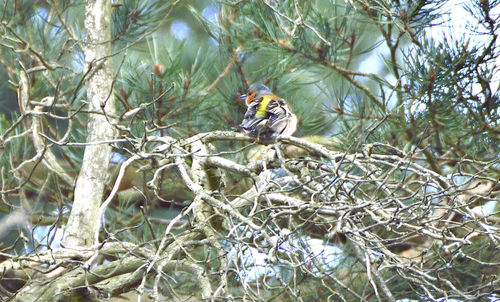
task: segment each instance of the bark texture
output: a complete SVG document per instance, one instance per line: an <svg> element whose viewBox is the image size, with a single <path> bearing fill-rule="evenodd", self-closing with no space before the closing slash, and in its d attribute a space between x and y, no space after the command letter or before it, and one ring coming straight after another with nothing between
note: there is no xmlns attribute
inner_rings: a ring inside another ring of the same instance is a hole
<svg viewBox="0 0 500 302"><path fill-rule="evenodd" d="M87 127L88 131L87 142L96 142L113 139L116 132L113 126L110 122L115 115L115 106L112 92L113 70L111 58L111 1L105 0L89 0L86 4L85 18L86 38L84 53L85 57L85 64L88 77L86 81L87 87L87 99L90 111L95 113L89 114ZM93 245L93 231L100 220L98 216L99 207L103 198L105 184L107 180L109 163L112 149L109 144L95 144L86 147L81 170L76 183L73 206L66 231L65 238L65 246L78 247L84 247Z"/></svg>

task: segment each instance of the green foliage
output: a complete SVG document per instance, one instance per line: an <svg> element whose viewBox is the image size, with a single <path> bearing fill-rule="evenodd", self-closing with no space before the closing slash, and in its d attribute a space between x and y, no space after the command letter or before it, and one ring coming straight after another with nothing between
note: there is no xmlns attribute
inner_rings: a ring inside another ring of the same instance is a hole
<svg viewBox="0 0 500 302"><path fill-rule="evenodd" d="M498 260L491 221L498 221L498 196L500 129L500 96L498 90L498 17L492 11L499 1L473 1L466 8L477 19L477 30L458 37L451 28L444 39L430 34L443 22L446 1L332 0L300 1L197 1L113 0L112 44L114 69L112 94L117 100L118 141L112 143L114 151L107 192L111 191L122 163L138 153L140 158L127 169L118 195L106 211L98 249L113 241L135 244L137 248L102 256L109 262L133 255L145 263L130 274L146 274L127 288L154 288L156 280L147 274L158 273L164 296L201 295L200 279L206 276L217 287L222 277L228 278L226 294L245 299L291 300L334 299L374 301L379 297L388 298L369 265L376 266L395 299L484 298L498 288ZM86 80L100 65L84 66L84 1L24 1L2 0L0 31L0 126L1 220L19 208L31 212L31 221L0 244L2 256L30 253L51 245L51 235L38 240L34 232L48 225L52 230L66 226L67 211L73 206L73 184L65 184L36 157L32 131L34 118L40 118L45 145L76 181L82 163L87 132ZM293 145L250 146L245 140L200 141L210 154L201 154L185 140L201 133L232 129L242 120L246 107L238 96L256 81L266 84L276 95L285 98L299 118L298 130L294 135L331 151L335 158ZM223 165L203 166L205 198L183 182L178 159L190 169L186 174L194 179L196 160L223 159L239 167L232 170ZM21 69L29 74L30 102L25 109L18 108L15 94ZM265 254L275 252L263 265L267 275L251 280L247 276L256 265L246 253ZM312 238L341 252L333 261L311 251ZM145 147L149 136L167 137L176 143L159 153ZM496 200L496 212L474 219L473 208ZM244 208L232 208L231 202L250 190L260 190ZM277 193L301 202L300 206L289 202L274 203L269 196ZM494 185L487 192L475 193L475 179ZM153 272L167 258L176 269ZM190 260L204 274L181 267ZM39 106L46 97L55 97L51 106ZM263 163L268 151L280 153ZM210 203L210 197L223 203L217 207ZM218 12L214 21L210 11Z"/></svg>

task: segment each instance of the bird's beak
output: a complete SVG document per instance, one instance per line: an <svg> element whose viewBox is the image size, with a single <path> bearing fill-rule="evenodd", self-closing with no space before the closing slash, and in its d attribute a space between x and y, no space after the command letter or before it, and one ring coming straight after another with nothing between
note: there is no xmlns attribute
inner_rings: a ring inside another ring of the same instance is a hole
<svg viewBox="0 0 500 302"><path fill-rule="evenodd" d="M240 98L239 96L240 100L244 100L242 101L246 100L247 96L246 94L242 94L241 96L240 94Z"/></svg>

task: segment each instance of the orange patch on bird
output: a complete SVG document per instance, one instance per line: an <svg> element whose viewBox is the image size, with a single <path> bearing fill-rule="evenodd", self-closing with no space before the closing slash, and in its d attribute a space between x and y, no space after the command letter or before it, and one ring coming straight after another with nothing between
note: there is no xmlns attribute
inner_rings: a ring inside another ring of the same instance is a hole
<svg viewBox="0 0 500 302"><path fill-rule="evenodd" d="M247 96L245 100L246 104L249 105L254 101L257 94L256 92L250 92L246 94L248 95Z"/></svg>

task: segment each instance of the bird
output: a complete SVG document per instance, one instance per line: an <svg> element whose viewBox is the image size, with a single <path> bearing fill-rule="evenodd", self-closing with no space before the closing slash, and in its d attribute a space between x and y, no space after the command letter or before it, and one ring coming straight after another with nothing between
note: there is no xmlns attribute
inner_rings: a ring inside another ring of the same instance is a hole
<svg viewBox="0 0 500 302"><path fill-rule="evenodd" d="M246 101L247 109L241 124L235 128L240 129L256 138L258 142L276 139L277 137L290 136L297 130L297 116L291 110L285 100L273 94L271 90L265 85L257 82L248 88L246 94L241 95L240 99Z"/></svg>

